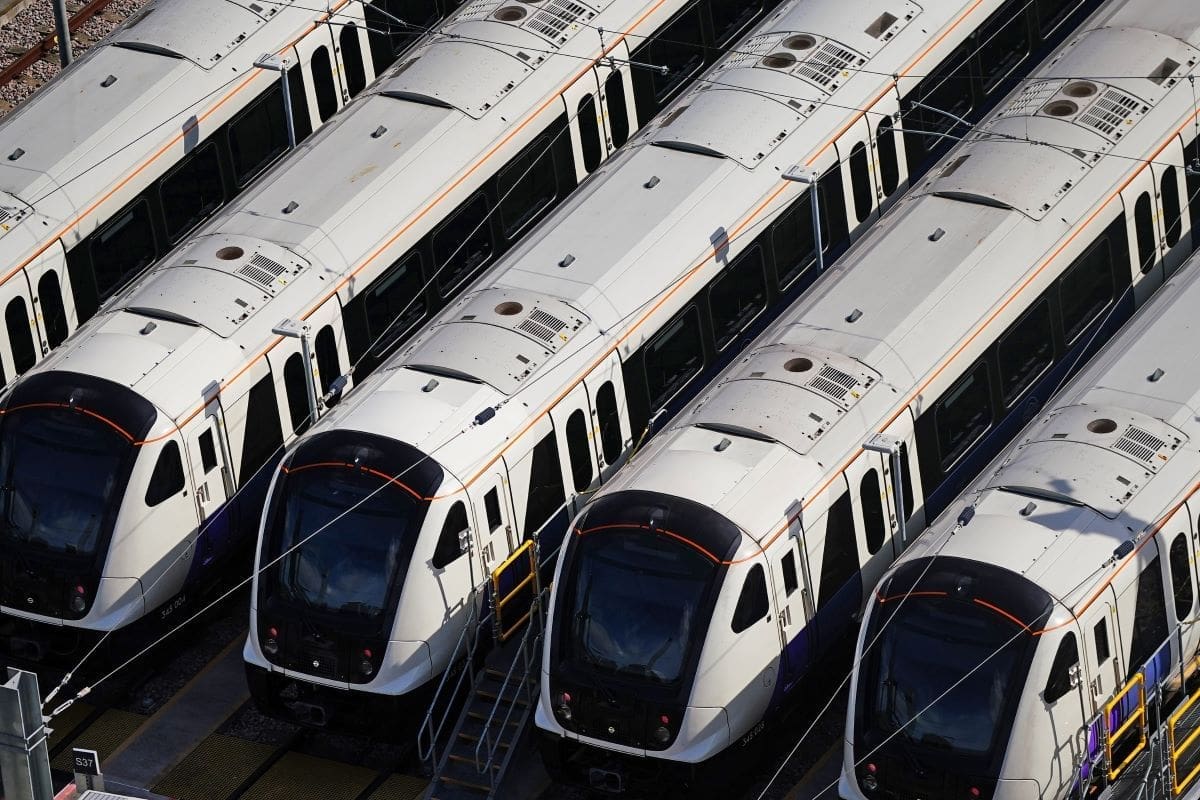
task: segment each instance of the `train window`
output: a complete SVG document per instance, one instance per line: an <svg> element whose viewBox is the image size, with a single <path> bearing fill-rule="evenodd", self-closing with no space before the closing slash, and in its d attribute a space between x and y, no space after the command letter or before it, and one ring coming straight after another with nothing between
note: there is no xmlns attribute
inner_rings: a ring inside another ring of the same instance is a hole
<svg viewBox="0 0 1200 800"><path fill-rule="evenodd" d="M1107 236L1103 236L1070 266L1060 281L1059 293L1065 340L1068 344L1072 343L1113 300L1114 287L1111 263L1111 245Z"/></svg>
<svg viewBox="0 0 1200 800"><path fill-rule="evenodd" d="M1152 201L1149 192L1142 192L1135 204L1134 219L1139 263L1141 272L1145 273L1150 271L1156 260L1156 239L1154 231Z"/></svg>
<svg viewBox="0 0 1200 800"><path fill-rule="evenodd" d="M990 384L986 362L978 362L935 404L934 411L940 462L943 470L948 470L991 426L993 418Z"/></svg>
<svg viewBox="0 0 1200 800"><path fill-rule="evenodd" d="M552 431L535 446L532 453L525 523L523 530L526 536L531 536L541 528L565 503L565 498L558 449L554 433Z"/></svg>
<svg viewBox="0 0 1200 800"><path fill-rule="evenodd" d="M381 276L368 287L362 296L370 347L382 357L398 344L403 335L425 315L426 305L422 287L421 261L419 252L413 251L400 258Z"/></svg>
<svg viewBox="0 0 1200 800"><path fill-rule="evenodd" d="M185 479L179 445L173 440L167 442L161 451L151 475L145 498L146 506L153 507L183 491L185 486Z"/></svg>
<svg viewBox="0 0 1200 800"><path fill-rule="evenodd" d="M156 247L152 227L148 202L140 197L99 232L90 237L90 252L98 301L104 300L124 284L127 280L156 259Z"/></svg>
<svg viewBox="0 0 1200 800"><path fill-rule="evenodd" d="M318 47L312 55L313 94L317 95L317 113L323 122L337 113L338 101L338 91L333 79L333 65L329 59L329 47Z"/></svg>
<svg viewBox="0 0 1200 800"><path fill-rule="evenodd" d="M598 112L594 95L588 93L579 103L577 109L577 120L580 133L581 147L585 170L588 174L595 170L602 160L602 146L598 117Z"/></svg>
<svg viewBox="0 0 1200 800"><path fill-rule="evenodd" d="M565 427L565 431L573 483L576 493L584 492L589 486L594 473L590 448L588 441L588 429L586 416L583 410L577 409L569 417Z"/></svg>
<svg viewBox="0 0 1200 800"><path fill-rule="evenodd" d="M48 344L52 348L56 347L68 336L68 323L57 272L49 270L38 281L38 295Z"/></svg>
<svg viewBox="0 0 1200 800"><path fill-rule="evenodd" d="M1168 247L1173 247L1179 243L1182 231L1182 217L1180 204L1177 171L1172 165L1163 172L1160 183L1163 211L1163 224L1165 228L1165 239Z"/></svg>
<svg viewBox="0 0 1200 800"><path fill-rule="evenodd" d="M211 429L207 429L198 438L198 443L201 457L203 473L207 474L217 466L217 459L213 433Z"/></svg>
<svg viewBox="0 0 1200 800"><path fill-rule="evenodd" d="M437 20L440 15L436 0L375 0L363 7L370 42L375 74L379 75L396 60L400 53L421 35L421 29L429 26Z"/></svg>
<svg viewBox="0 0 1200 800"><path fill-rule="evenodd" d="M239 473L240 486L251 480L260 468L276 455L283 445L283 439L276 394L272 376L268 373L252 387L248 393L244 443Z"/></svg>
<svg viewBox="0 0 1200 800"><path fill-rule="evenodd" d="M1097 665L1103 665L1111 655L1110 650L1108 636L1107 619L1101 619L1094 627L1093 631Z"/></svg>
<svg viewBox="0 0 1200 800"><path fill-rule="evenodd" d="M1135 610L1133 620L1133 631L1128 664L1127 680L1148 661L1167 637L1168 631L1160 558L1156 556L1141 573L1138 578Z"/></svg>
<svg viewBox="0 0 1200 800"><path fill-rule="evenodd" d="M780 292L791 285L816 262L816 249L814 240L810 192L804 192L784 211L772 226L771 235L777 277ZM827 215L822 213L820 219L823 248L828 250L829 234ZM819 201L822 209L827 208L823 190Z"/></svg>
<svg viewBox="0 0 1200 800"><path fill-rule="evenodd" d="M489 531L496 531L502 524L502 519L498 492L498 488L494 487L486 493L484 500L485 510Z"/></svg>
<svg viewBox="0 0 1200 800"><path fill-rule="evenodd" d="M600 440L605 462L612 465L619 459L622 449L622 440L620 420L614 385L610 381L603 384L597 392L596 397L596 408L599 426Z"/></svg>
<svg viewBox="0 0 1200 800"><path fill-rule="evenodd" d="M732 632L741 633L769 614L769 600L764 570L761 564L756 563L750 568L744 583L735 608L731 624Z"/></svg>
<svg viewBox="0 0 1200 800"><path fill-rule="evenodd" d="M973 108L972 82L970 60L974 42L969 40L951 54L935 72L923 79L909 97L922 105L909 102L909 107L904 113L904 128L912 132L904 139L910 174L917 173L928 157L950 141L956 133L965 133L957 119L968 116Z"/></svg>
<svg viewBox="0 0 1200 800"><path fill-rule="evenodd" d="M436 569L443 569L463 555L467 548L463 546L463 534L469 530L468 520L465 504L461 501L456 501L448 513L438 540L431 564Z"/></svg>
<svg viewBox="0 0 1200 800"><path fill-rule="evenodd" d="M994 13L989 21L984 24L974 38L978 42L977 63L981 66L982 90L984 95L991 94L1001 82L1015 71L1029 55L1031 48L1031 40L1027 16L1024 12L1024 0L1021 7L1016 9L1013 3L1009 3Z"/></svg>
<svg viewBox="0 0 1200 800"><path fill-rule="evenodd" d="M886 531L884 512L882 502L882 496L878 473L875 469L870 469L864 475L860 483L860 494L865 531L865 536L868 552L873 555L878 552L884 543Z"/></svg>
<svg viewBox="0 0 1200 800"><path fill-rule="evenodd" d="M353 22L346 22L339 35L339 41L347 91L351 97L356 97L366 86L366 76L359 36L359 30Z"/></svg>
<svg viewBox="0 0 1200 800"><path fill-rule="evenodd" d="M328 393L334 381L341 373L340 362L334 330L332 326L326 324L316 335L314 345L316 359L320 376L322 394Z"/></svg>
<svg viewBox="0 0 1200 800"><path fill-rule="evenodd" d="M19 374L27 370L36 363L37 355L32 333L32 325L25 300L21 297L16 297L7 304L5 315L5 320L13 357L15 372Z"/></svg>
<svg viewBox="0 0 1200 800"><path fill-rule="evenodd" d="M622 74L619 70L613 72L607 79L604 86L605 98L607 107L609 128L611 134L613 147L620 147L628 140L629 132L629 121L624 82Z"/></svg>
<svg viewBox="0 0 1200 800"><path fill-rule="evenodd" d="M766 308L767 292L762 250L760 246L755 244L735 258L732 263L714 279L708 293L708 299L717 350L725 349Z"/></svg>
<svg viewBox="0 0 1200 800"><path fill-rule="evenodd" d="M644 361L651 408L656 409L663 405L703 368L704 360L699 313L693 305L680 313L675 320L666 326L645 349Z"/></svg>
<svg viewBox="0 0 1200 800"><path fill-rule="evenodd" d="M874 205L874 192L872 186L867 153L865 144L859 142L852 148L849 159L852 191L856 217L859 222L865 221L872 212Z"/></svg>
<svg viewBox="0 0 1200 800"><path fill-rule="evenodd" d="M511 160L498 174L496 184L501 223L505 236L512 240L530 223L536 219L557 197L556 167L550 137L543 136L537 139Z"/></svg>
<svg viewBox="0 0 1200 800"><path fill-rule="evenodd" d="M1044 38L1053 31L1081 4L1084 0L1034 0L1037 11L1039 30Z"/></svg>
<svg viewBox="0 0 1200 800"><path fill-rule="evenodd" d="M1064 696L1071 690L1073 682L1073 668L1077 667L1079 659L1077 639L1074 632L1068 631L1061 641L1051 668L1043 695L1044 703L1053 703Z"/></svg>
<svg viewBox="0 0 1200 800"><path fill-rule="evenodd" d="M879 124L876 134L876 140L881 188L884 196L891 196L899 186L899 166L895 127L891 116L886 116Z"/></svg>
<svg viewBox="0 0 1200 800"><path fill-rule="evenodd" d="M721 48L732 42L762 11L762 0L748 0L744 3L737 0L710 0L709 7L713 28L713 40L716 48Z"/></svg>
<svg viewBox="0 0 1200 800"><path fill-rule="evenodd" d="M905 521L911 519L914 512L914 498L907 443L901 442L899 456L901 467L901 478L902 496L905 512Z"/></svg>
<svg viewBox="0 0 1200 800"><path fill-rule="evenodd" d="M854 525L849 492L844 492L831 506L826 516L826 527L820 584L819 605L824 606L859 570L858 554L854 531Z"/></svg>
<svg viewBox="0 0 1200 800"><path fill-rule="evenodd" d="M225 202L224 190L221 178L217 147L213 142L209 141L199 147L171 172L164 176L159 185L159 194L162 205L167 239L173 244L179 241L200 222L208 217Z"/></svg>
<svg viewBox="0 0 1200 800"><path fill-rule="evenodd" d="M998 353L1001 395L1006 406L1012 404L1025 390L1053 361L1053 345L1051 327L1051 312L1048 299L1043 297L1003 334L998 343Z"/></svg>
<svg viewBox="0 0 1200 800"><path fill-rule="evenodd" d="M790 597L798 588L798 576L795 561L795 550L790 548L781 561L781 570L783 575L785 591L785 595Z"/></svg>
<svg viewBox="0 0 1200 800"><path fill-rule="evenodd" d="M288 70L289 80L288 87L292 105L293 117L292 121L296 141L300 142L312 133L312 123L308 105L304 71L299 65L293 65ZM286 121L285 121L284 134L286 138Z"/></svg>
<svg viewBox="0 0 1200 800"><path fill-rule="evenodd" d="M489 211L487 199L480 193L466 201L447 222L443 223L432 235L433 266L439 291L443 298L448 298L459 285L475 275L489 259L493 251L491 232L489 224Z"/></svg>
<svg viewBox="0 0 1200 800"><path fill-rule="evenodd" d="M1180 621L1186 620L1191 614L1194 600L1194 594L1187 538L1186 533L1179 533L1172 542L1169 553L1176 619Z"/></svg>
<svg viewBox="0 0 1200 800"><path fill-rule="evenodd" d="M301 434L309 428L311 424L310 413L307 396L307 384L308 377L305 373L305 367L301 353L297 352L288 357L284 366L283 374L285 393L292 427L297 435Z"/></svg>
<svg viewBox="0 0 1200 800"><path fill-rule="evenodd" d="M1185 170L1186 195L1190 213L1192 235L1194 242L1200 243L1200 219L1200 136L1191 142L1185 149L1184 163L1198 168Z"/></svg>
<svg viewBox="0 0 1200 800"><path fill-rule="evenodd" d="M683 87L688 78L701 68L704 62L704 40L700 5L696 1L683 11L656 36L646 41L644 61L658 68L666 67L665 75L658 69L653 69L651 80L655 102L661 107L673 94Z"/></svg>
<svg viewBox="0 0 1200 800"><path fill-rule="evenodd" d="M283 106L282 90L279 82L275 84L230 122L228 130L228 137L237 187L244 187L274 160L288 148L287 123Z"/></svg>

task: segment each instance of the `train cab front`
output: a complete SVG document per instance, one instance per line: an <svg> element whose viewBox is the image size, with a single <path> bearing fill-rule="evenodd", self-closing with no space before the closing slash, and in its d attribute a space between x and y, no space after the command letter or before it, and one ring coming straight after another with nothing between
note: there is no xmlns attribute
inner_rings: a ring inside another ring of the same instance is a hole
<svg viewBox="0 0 1200 800"><path fill-rule="evenodd" d="M410 722L425 711L437 658L430 650L460 603L450 602L447 591L434 583L447 572L430 568L429 542L422 529L452 523L457 516L453 503L434 499L446 482L439 463L403 442L364 432L334 429L305 438L282 463L269 496L260 535L252 626L244 655L252 695L265 713L307 726L394 736L412 732Z"/></svg>
<svg viewBox="0 0 1200 800"><path fill-rule="evenodd" d="M902 563L880 586L860 633L857 671L849 715L839 793L844 800L1010 800L1055 796L1039 790L1039 781L1013 778L1013 741L1036 742L1034 716L1022 716L1022 709L1044 709L1041 689L1026 685L1045 680L1033 658L1043 629L1054 604L1048 593L1020 575L977 561L943 554ZM1041 766L1051 761L1049 745L1035 758Z"/></svg>
<svg viewBox="0 0 1200 800"><path fill-rule="evenodd" d="M750 541L735 524L703 504L654 492L626 490L605 495L588 506L576 521L558 566L536 718L546 765L559 779L611 793L657 793L668 784L691 798L718 786L729 773L731 730L748 716L760 712L773 691L779 639L765 604L752 624L739 626L736 620L739 593L748 576L766 605L766 584L755 558L738 559Z"/></svg>
<svg viewBox="0 0 1200 800"><path fill-rule="evenodd" d="M159 525L181 524L194 530L196 521L186 490L179 448L170 425L147 400L126 387L91 376L63 371L47 371L26 376L7 394L0 419L0 617L0 648L12 662L52 665L69 662L107 632L120 630L144 617L149 603L144 588L149 582L170 585L173 573L187 568L159 531L157 545L143 546L138 541ZM158 461L166 462L166 494L148 487L154 475L164 476Z"/></svg>

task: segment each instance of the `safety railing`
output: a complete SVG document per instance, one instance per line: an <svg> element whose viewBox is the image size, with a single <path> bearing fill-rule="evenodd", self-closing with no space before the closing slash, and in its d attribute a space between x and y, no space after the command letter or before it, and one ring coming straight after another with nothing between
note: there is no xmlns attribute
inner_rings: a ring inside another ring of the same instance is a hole
<svg viewBox="0 0 1200 800"><path fill-rule="evenodd" d="M491 575L494 628L498 642L505 642L529 620L540 589L538 575L537 547L535 540L527 540L504 561L494 569ZM505 615L505 608L517 608L519 612L515 620ZM518 599L527 595L529 603L517 604Z"/></svg>
<svg viewBox="0 0 1200 800"><path fill-rule="evenodd" d="M1200 693L1190 695L1169 717L1167 725L1170 759L1170 770L1172 793L1178 797L1200 774L1200 758L1192 758L1200 748L1192 748L1200 736L1200 720L1194 717L1189 718L1188 713L1200 698ZM1193 760L1195 765L1180 779L1180 762L1185 759ZM1178 741L1182 733L1183 739Z"/></svg>
<svg viewBox="0 0 1200 800"><path fill-rule="evenodd" d="M1145 678L1143 672L1139 671L1109 700L1104 709L1104 742L1109 781L1115 780L1136 757L1146 748L1148 737L1146 725L1146 695ZM1116 730L1112 729L1114 710L1123 705L1124 701L1135 688L1138 692L1136 706L1132 713L1127 714ZM1136 734L1138 738L1119 763L1114 763L1114 752L1118 746L1128 744L1122 739L1131 734Z"/></svg>

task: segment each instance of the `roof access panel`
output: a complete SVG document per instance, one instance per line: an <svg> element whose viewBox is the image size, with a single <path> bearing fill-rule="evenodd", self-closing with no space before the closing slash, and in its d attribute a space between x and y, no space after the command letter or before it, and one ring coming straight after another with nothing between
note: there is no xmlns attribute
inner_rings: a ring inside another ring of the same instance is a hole
<svg viewBox="0 0 1200 800"><path fill-rule="evenodd" d="M211 69L290 2L274 2L268 0L157 0L115 34L112 41L117 45L172 54L188 60L205 69Z"/></svg>

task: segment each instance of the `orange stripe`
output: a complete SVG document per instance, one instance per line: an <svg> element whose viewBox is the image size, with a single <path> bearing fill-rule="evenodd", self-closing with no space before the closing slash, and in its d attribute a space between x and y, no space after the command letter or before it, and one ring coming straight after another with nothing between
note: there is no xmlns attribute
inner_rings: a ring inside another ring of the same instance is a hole
<svg viewBox="0 0 1200 800"><path fill-rule="evenodd" d="M395 477L371 468L344 462L326 461L328 462L316 462L299 466L289 467L281 464L280 469L284 474L291 474L317 468L326 468L335 469L340 468L363 472L380 478L386 483L390 483L403 489L418 501L428 501L432 499L424 497L407 485Z"/></svg>
<svg viewBox="0 0 1200 800"><path fill-rule="evenodd" d="M121 426L104 416L81 406L58 402L41 402L37 403L30 403L3 409L0 409L0 416L17 411L40 408L66 409L87 415L107 425L136 446L141 443L135 441L133 436Z"/></svg>
<svg viewBox="0 0 1200 800"><path fill-rule="evenodd" d="M731 563L722 560L705 548L684 536L662 528L652 528L648 525L631 523L626 524L614 523L583 529L576 528L576 535L583 535L616 528L625 529L642 530L657 534L662 534L678 541L699 552L719 566Z"/></svg>
<svg viewBox="0 0 1200 800"><path fill-rule="evenodd" d="M975 598L974 603L990 610L1011 621L1032 635L1039 635L1039 632L1034 632L1029 626L1014 615L995 605L981 599Z"/></svg>
<svg viewBox="0 0 1200 800"><path fill-rule="evenodd" d="M194 124L186 127L177 134L167 143L117 183L107 192L62 227L21 263L10 270L0 279L0 284L5 283L18 273L22 271L49 249L67 233L74 229L86 218L181 141L192 131L251 83L263 70L255 69L249 76L202 114L197 117ZM336 7L311 24L307 31L276 53L282 55L332 17L332 12L338 10L347 4L350 0L340 0Z"/></svg>

